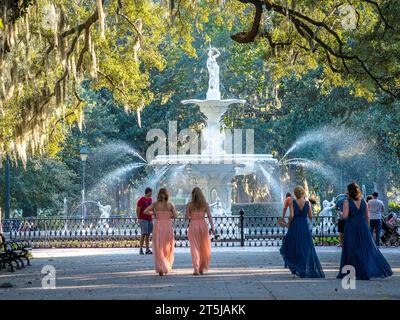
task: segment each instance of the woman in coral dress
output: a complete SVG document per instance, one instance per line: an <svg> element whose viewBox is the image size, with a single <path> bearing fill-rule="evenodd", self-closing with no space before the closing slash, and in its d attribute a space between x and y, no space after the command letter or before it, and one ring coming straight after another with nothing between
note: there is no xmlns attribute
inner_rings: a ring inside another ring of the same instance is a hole
<svg viewBox="0 0 400 320"><path fill-rule="evenodd" d="M209 269L211 258L211 243L209 235L208 226L205 220L205 215L207 215L213 233L215 236L215 230L208 203L206 201L201 189L196 187L192 190L191 200L187 206L186 211L186 219L189 219L188 237L190 244L190 250L192 258L192 263L194 270L193 275L201 275Z"/></svg>
<svg viewBox="0 0 400 320"><path fill-rule="evenodd" d="M169 195L166 188L161 188L158 193L157 201L152 204L144 210L144 214L153 214L155 217L152 240L153 252L156 272L161 276L171 271L174 260L174 235L172 219L177 217L175 206L170 202L168 201Z"/></svg>

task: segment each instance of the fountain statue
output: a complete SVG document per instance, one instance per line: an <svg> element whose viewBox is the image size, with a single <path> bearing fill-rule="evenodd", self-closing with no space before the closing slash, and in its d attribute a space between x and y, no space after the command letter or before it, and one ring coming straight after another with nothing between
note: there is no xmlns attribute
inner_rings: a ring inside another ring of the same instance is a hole
<svg viewBox="0 0 400 320"><path fill-rule="evenodd" d="M319 216L320 217L331 217L333 216L332 211L335 210L336 205L335 202L335 198L333 198L333 200L331 202L327 200L324 200L323 203L323 209L320 211Z"/></svg>
<svg viewBox="0 0 400 320"><path fill-rule="evenodd" d="M104 206L99 202L97 202L98 207L101 213L99 222L98 223L102 230L103 229L107 229L109 228L108 221L109 218L111 213L111 207L110 205L106 205Z"/></svg>
<svg viewBox="0 0 400 320"><path fill-rule="evenodd" d="M221 54L218 49L210 47L208 51L207 66L209 79L208 84L208 89L205 100L198 99L182 100L183 105L197 105L206 118L206 124L201 133L201 147L198 154L157 155L150 163L159 172L165 170L176 173L171 175L171 179L168 183L169 189L181 192L189 196L192 188L196 186L202 189L209 203L213 202L213 214L218 215L231 214L232 196L232 179L237 175L253 174L258 170L264 177L266 171L269 182L273 180L269 175L278 167L277 160L269 154L255 154L247 149L248 145L246 141L246 153L242 153L241 148L242 137L240 137L240 149L232 152L232 145L238 144L230 130L221 131L221 118L232 104L244 104L247 100L239 99L222 99L220 89L220 74L217 59ZM214 199L212 195L218 195L218 202ZM190 196L185 197L190 200Z"/></svg>
<svg viewBox="0 0 400 320"><path fill-rule="evenodd" d="M333 230L333 228L335 224L332 219L333 213L334 211L335 213L336 207L335 198L333 198L332 201L324 200L323 203L323 208L317 216L323 218L321 222L320 221L320 226L326 234L329 230Z"/></svg>
<svg viewBox="0 0 400 320"><path fill-rule="evenodd" d="M97 202L98 207L101 213L100 218L103 219L108 219L110 217L111 211L111 207L110 205L106 205L104 206L99 202Z"/></svg>
<svg viewBox="0 0 400 320"><path fill-rule="evenodd" d="M209 85L207 93L207 100L220 100L221 96L219 88L219 67L216 60L220 55L220 53L218 49L214 48L210 48L208 54L207 64L207 68L209 73Z"/></svg>
<svg viewBox="0 0 400 320"><path fill-rule="evenodd" d="M217 197L215 202L211 204L210 205L211 212L213 216L221 216L225 214L225 213L224 209L222 205L219 197Z"/></svg>

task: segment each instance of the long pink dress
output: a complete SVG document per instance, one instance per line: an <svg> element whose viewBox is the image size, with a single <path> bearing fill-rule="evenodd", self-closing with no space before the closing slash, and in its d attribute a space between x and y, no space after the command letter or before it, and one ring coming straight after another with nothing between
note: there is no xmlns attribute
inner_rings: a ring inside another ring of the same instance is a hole
<svg viewBox="0 0 400 320"><path fill-rule="evenodd" d="M209 235L208 228L207 224L205 220L205 211L195 211L189 213L190 222L188 230L188 236L190 244L190 248L192 259L192 263L193 267L196 272L208 271L211 260L211 243Z"/></svg>
<svg viewBox="0 0 400 320"><path fill-rule="evenodd" d="M152 243L153 253L154 257L155 269L157 273L162 272L165 274L171 271L174 261L174 234L170 211L156 211L155 215L155 219L153 231Z"/></svg>

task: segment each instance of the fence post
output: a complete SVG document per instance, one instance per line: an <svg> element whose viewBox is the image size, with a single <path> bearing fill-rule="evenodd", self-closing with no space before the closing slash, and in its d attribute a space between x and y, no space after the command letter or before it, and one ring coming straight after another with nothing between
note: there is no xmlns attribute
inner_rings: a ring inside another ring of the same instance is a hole
<svg viewBox="0 0 400 320"><path fill-rule="evenodd" d="M320 217L321 221L321 225L320 238L320 245L323 245L324 237L324 233L325 221L325 217Z"/></svg>
<svg viewBox="0 0 400 320"><path fill-rule="evenodd" d="M244 247L244 241L245 243L244 234L244 212L242 208L240 211L240 235L241 243L241 247Z"/></svg>

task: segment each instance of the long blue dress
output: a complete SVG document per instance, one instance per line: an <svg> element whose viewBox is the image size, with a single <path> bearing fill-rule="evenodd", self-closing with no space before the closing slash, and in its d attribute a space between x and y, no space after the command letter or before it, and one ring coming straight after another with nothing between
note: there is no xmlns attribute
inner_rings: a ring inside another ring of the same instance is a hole
<svg viewBox="0 0 400 320"><path fill-rule="evenodd" d="M303 278L324 278L325 276L323 271L314 246L311 233L309 226L308 219L309 201L306 202L302 210L301 210L296 201L293 198L294 213L294 217L289 226L288 231L283 240L282 247L280 248L280 252L283 258L285 267L290 269L291 273Z"/></svg>
<svg viewBox="0 0 400 320"><path fill-rule="evenodd" d="M384 278L392 275L393 273L390 266L374 242L365 218L366 208L366 203L363 198L361 202L360 208L358 208L353 200L349 198L349 214L345 224L343 244L340 265L340 270L337 278L342 279L346 274L341 273L343 266L347 265L354 266L357 280L368 280L371 278Z"/></svg>

